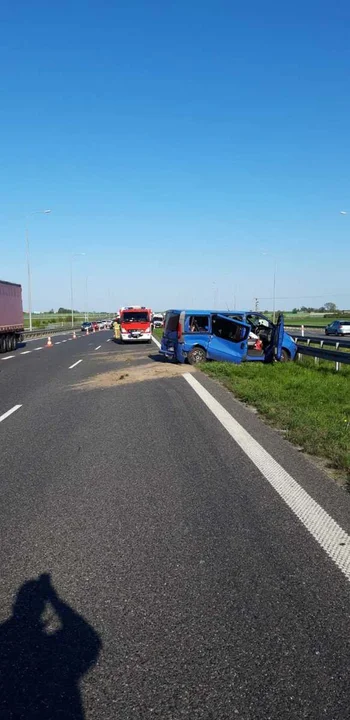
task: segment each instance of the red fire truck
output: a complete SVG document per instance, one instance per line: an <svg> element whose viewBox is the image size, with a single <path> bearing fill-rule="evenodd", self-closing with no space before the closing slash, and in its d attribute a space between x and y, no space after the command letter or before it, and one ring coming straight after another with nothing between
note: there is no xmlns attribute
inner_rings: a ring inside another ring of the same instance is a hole
<svg viewBox="0 0 350 720"><path fill-rule="evenodd" d="M151 325L152 319L152 310L143 306L138 306L134 305L121 308L119 315L120 315L120 341L145 341L151 344L152 338L152 329Z"/></svg>

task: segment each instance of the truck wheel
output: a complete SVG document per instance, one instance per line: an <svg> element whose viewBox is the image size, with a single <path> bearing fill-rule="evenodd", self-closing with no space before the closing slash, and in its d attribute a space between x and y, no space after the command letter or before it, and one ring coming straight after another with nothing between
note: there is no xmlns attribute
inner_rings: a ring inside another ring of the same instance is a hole
<svg viewBox="0 0 350 720"><path fill-rule="evenodd" d="M2 335L1 337L0 335L0 353L4 353L6 350L6 336Z"/></svg>
<svg viewBox="0 0 350 720"><path fill-rule="evenodd" d="M10 349L11 351L15 351L17 348L17 337L18 336L14 335L11 337L10 344Z"/></svg>
<svg viewBox="0 0 350 720"><path fill-rule="evenodd" d="M202 347L196 346L188 353L188 361L190 365L196 365L194 364L204 363L206 360L206 353L204 349Z"/></svg>

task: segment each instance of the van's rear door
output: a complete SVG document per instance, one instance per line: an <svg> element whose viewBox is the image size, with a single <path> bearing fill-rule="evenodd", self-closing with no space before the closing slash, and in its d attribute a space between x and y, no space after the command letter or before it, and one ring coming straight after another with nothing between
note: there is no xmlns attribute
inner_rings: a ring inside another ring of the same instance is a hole
<svg viewBox="0 0 350 720"><path fill-rule="evenodd" d="M212 316L212 325L210 342L208 348L207 355L208 359L238 363L242 362L246 357L248 349L248 338L251 327L246 323L218 314Z"/></svg>
<svg viewBox="0 0 350 720"><path fill-rule="evenodd" d="M281 360L284 335L284 317L281 312L278 317L277 321L273 329L271 343L266 350L265 357L265 362L271 362L275 359L279 361Z"/></svg>
<svg viewBox="0 0 350 720"><path fill-rule="evenodd" d="M175 357L177 343L178 341L178 331L180 319L180 311L176 310L169 310L166 314L164 324L164 329L161 344L161 351L162 353L172 357Z"/></svg>

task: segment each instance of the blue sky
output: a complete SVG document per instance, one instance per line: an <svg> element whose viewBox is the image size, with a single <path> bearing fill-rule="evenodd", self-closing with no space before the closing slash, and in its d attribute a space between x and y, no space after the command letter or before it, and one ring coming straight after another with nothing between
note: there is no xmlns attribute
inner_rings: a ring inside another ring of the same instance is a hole
<svg viewBox="0 0 350 720"><path fill-rule="evenodd" d="M201 306L232 305L235 296L238 307L251 307L255 296L271 298L273 261L264 251L277 256L277 294L291 299L278 302L278 306L315 305L331 300L350 308L350 216L339 215L342 208L350 211L349 140L350 5L345 0L284 3L276 0L241 2L233 0L180 0L170 3L158 0L48 2L3 0L1 11L2 40L0 50L2 72L0 118L1 145L0 208L1 278L23 283L26 306L25 215L35 209L52 208L51 216L32 215L29 226L33 280L33 308L39 310L70 304L69 271L71 252L87 254L74 260L75 306L83 307L87 276L90 308L113 310L131 302L162 308L181 305ZM261 307L271 307L271 300L262 300Z"/></svg>

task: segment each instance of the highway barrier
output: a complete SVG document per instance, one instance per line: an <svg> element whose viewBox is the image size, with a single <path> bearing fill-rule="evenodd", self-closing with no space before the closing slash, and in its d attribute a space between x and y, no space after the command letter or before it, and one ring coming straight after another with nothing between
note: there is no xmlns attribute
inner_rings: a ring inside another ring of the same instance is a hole
<svg viewBox="0 0 350 720"><path fill-rule="evenodd" d="M50 335L56 334L63 333L67 331L75 329L76 330L80 328L80 324L78 325L74 325L74 328L70 325L61 326L53 329L52 327L49 328L45 327L36 329L31 331L27 330L24 330L23 337L25 339L47 336L49 331Z"/></svg>
<svg viewBox="0 0 350 720"><path fill-rule="evenodd" d="M318 340L313 337L296 337L293 339L297 342L298 360L301 361L304 355L314 357L316 365L320 359L335 363L335 370L338 371L341 369L341 364L350 364L350 352L343 352L337 348L348 348L350 351L350 344L343 341L332 340L326 339ZM324 348L324 344L335 346L336 350L329 350ZM311 347L310 342L314 344L319 341L319 347ZM303 345L302 340L307 343Z"/></svg>

